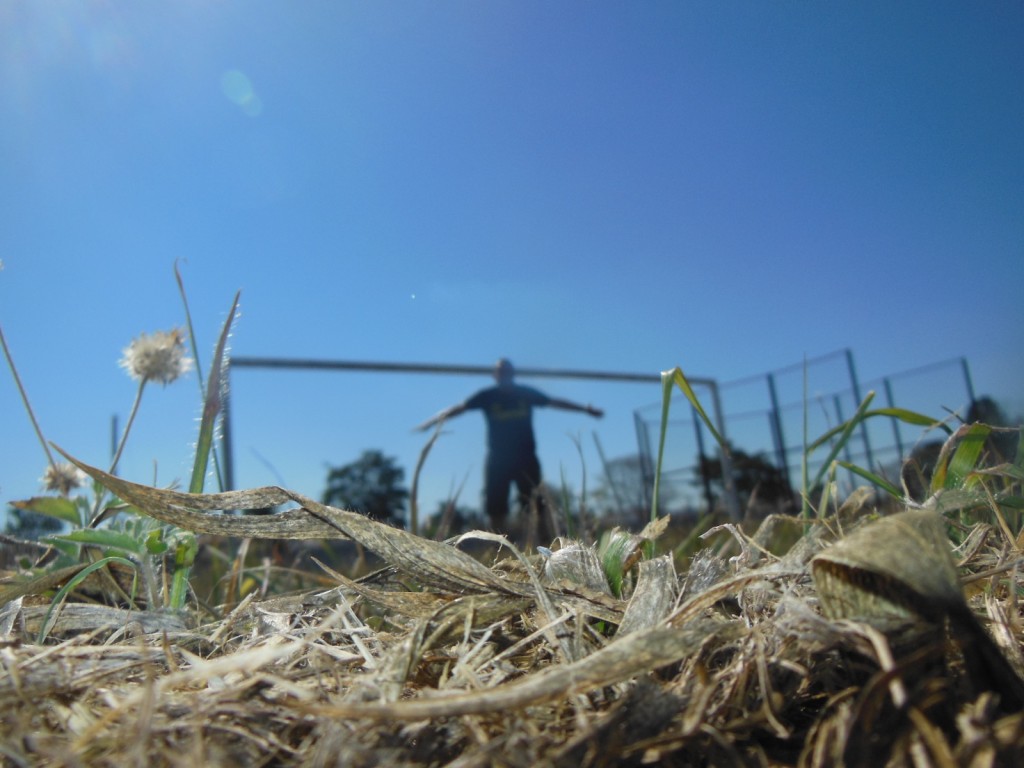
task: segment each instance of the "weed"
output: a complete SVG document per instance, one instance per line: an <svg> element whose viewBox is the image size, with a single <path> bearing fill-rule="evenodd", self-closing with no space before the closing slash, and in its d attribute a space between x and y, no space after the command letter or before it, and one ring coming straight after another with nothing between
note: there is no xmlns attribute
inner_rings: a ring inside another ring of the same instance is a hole
<svg viewBox="0 0 1024 768"><path fill-rule="evenodd" d="M30 580L12 588L21 595L42 594L55 586L51 577L57 571L66 577L53 599L38 639L43 640L55 621L56 613L70 592L81 587L91 574L101 577L107 598L138 609L140 597L148 609L160 607L176 611L183 609L189 592L189 575L198 550L195 534L168 524L162 524L108 493L101 483L91 484L92 503L86 494L71 495L88 480L74 465L55 462L24 388L1 328L0 344L48 462L42 481L46 490L58 494L12 502L13 507L61 521L69 530L45 538L51 546L50 554L38 563ZM114 475L138 414L145 389L152 381L170 385L189 371L194 363L185 350L183 330L175 329L137 336L124 350L120 364L138 384L130 414L114 453L109 472ZM189 492L202 493L222 403L226 345L240 298L237 294L217 343L208 383L200 386L203 397L203 410ZM194 354L196 345L181 277L174 267L184 304ZM2 596L11 599L11 588L5 588ZM130 583L124 584L124 573L131 573Z"/></svg>

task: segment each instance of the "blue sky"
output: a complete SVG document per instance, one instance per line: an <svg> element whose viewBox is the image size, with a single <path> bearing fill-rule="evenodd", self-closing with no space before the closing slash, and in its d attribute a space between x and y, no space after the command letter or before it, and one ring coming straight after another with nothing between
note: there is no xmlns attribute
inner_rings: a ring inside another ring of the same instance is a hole
<svg viewBox="0 0 1024 768"><path fill-rule="evenodd" d="M976 389L1024 413L1024 310L1024 9L1019 3L505 2L63 2L6 1L0 10L0 321L46 436L94 465L108 460L111 416L127 417L135 386L116 365L131 337L185 321L172 267L178 259L205 360L236 290L242 290L242 314L231 341L238 355L484 365L506 355L522 367L651 372L680 365L691 374L730 381L848 346L866 379L961 355L969 359ZM329 464L351 462L365 448L381 448L411 472L424 439L412 426L490 382L484 378L237 371L234 379L238 484L277 483L318 496ZM555 411L536 414L546 478L593 486L600 471L592 431L611 457L636 452L633 409L658 400L659 386L524 379L556 395L605 407L604 420ZM131 479L164 483L189 476L199 406L195 376L165 388L149 387L121 469ZM428 509L464 480L463 503L476 504L485 447L482 418L468 414L451 424L424 469L422 504ZM34 495L46 464L9 373L0 377L0 500Z"/></svg>

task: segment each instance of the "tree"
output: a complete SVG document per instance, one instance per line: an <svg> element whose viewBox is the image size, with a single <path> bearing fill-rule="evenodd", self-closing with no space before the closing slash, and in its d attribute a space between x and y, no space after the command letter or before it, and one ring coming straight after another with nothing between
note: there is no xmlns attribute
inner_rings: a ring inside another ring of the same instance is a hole
<svg viewBox="0 0 1024 768"><path fill-rule="evenodd" d="M409 494L403 484L404 470L396 464L396 460L375 449L364 451L357 461L338 467L329 468L326 488L322 496L323 503L348 509L362 513L376 520L403 525L406 501Z"/></svg>
<svg viewBox="0 0 1024 768"><path fill-rule="evenodd" d="M730 453L735 488L740 497L741 504L749 505L755 500L786 511L796 511L796 505L794 493L784 472L773 465L764 453L749 454L739 449L731 448ZM721 490L723 485L721 458L702 455L698 457L698 485L707 482Z"/></svg>

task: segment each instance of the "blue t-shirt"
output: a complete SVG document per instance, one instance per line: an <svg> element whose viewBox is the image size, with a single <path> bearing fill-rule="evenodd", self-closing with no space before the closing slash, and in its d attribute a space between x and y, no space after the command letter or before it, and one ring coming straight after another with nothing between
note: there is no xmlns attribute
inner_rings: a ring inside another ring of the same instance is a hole
<svg viewBox="0 0 1024 768"><path fill-rule="evenodd" d="M482 409L488 425L488 446L492 456L506 457L512 460L522 457L532 456L535 452L535 442L532 424L532 407L547 406L551 399L537 389L513 384L505 387L497 386L479 391L468 399L464 404L467 409Z"/></svg>

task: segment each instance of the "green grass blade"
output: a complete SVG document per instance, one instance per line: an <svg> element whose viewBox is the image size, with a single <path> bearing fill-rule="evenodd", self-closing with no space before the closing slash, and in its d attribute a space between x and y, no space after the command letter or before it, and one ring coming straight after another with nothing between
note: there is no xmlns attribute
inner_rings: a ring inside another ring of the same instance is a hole
<svg viewBox="0 0 1024 768"><path fill-rule="evenodd" d="M991 433L991 429L988 425L977 423L970 426L955 450L947 466L943 483L944 488L963 488L967 486L970 476L976 469L986 441Z"/></svg>
<svg viewBox="0 0 1024 768"><path fill-rule="evenodd" d="M1024 467L1014 464L1003 464L996 467L993 467L991 471L1019 481L1024 482Z"/></svg>
<svg viewBox="0 0 1024 768"><path fill-rule="evenodd" d="M865 397L852 418L835 430L830 430L829 434L836 433L839 435L815 477L811 485L812 489L817 487L828 471L832 463L850 440L854 430L863 420L870 404L876 394L872 390ZM824 439L819 439L807 450L811 451L823 444Z"/></svg>
<svg viewBox="0 0 1024 768"><path fill-rule="evenodd" d="M196 377L200 393L201 400L205 403L207 399L200 356L199 354L198 345L186 292L177 261L175 259L174 268L175 277L183 303L189 339L197 377ZM217 452L213 450L212 455L214 466L214 470L218 480L218 489L223 491L223 486Z"/></svg>
<svg viewBox="0 0 1024 768"><path fill-rule="evenodd" d="M235 296L217 343L207 385L194 464L189 489L191 493L202 493L210 454L213 452L213 444L217 419L222 409L222 385L225 379L227 362L226 357L227 341L234 323L240 298L240 290ZM188 561L183 563L182 550L179 545L175 574L173 578L170 607L175 610L183 608L187 592L187 581L194 556L183 559ZM219 484L223 484L218 477Z"/></svg>
<svg viewBox="0 0 1024 768"><path fill-rule="evenodd" d="M216 422L222 406L221 387L226 364L225 355L227 340L234 322L241 293L237 292L217 344L206 389L206 394L197 445L195 460L189 488L191 493L202 493L208 462L213 443Z"/></svg>
<svg viewBox="0 0 1024 768"><path fill-rule="evenodd" d="M86 566L80 562L72 565L49 571L21 580L5 580L0 583L0 606L20 597L42 595L81 571Z"/></svg>
<svg viewBox="0 0 1024 768"><path fill-rule="evenodd" d="M105 557L90 564L82 569L59 590L54 597L44 618L37 640L38 644L43 644L54 619L53 615L56 609L62 604L68 593L84 581L93 572L112 563L117 563L135 569L135 564L128 560L118 557Z"/></svg>
<svg viewBox="0 0 1024 768"><path fill-rule="evenodd" d="M619 529L615 529L607 531L602 535L598 550L598 554L603 570L612 593L617 597L621 597L622 589L625 573L625 566L628 553L635 548L631 535Z"/></svg>
<svg viewBox="0 0 1024 768"><path fill-rule="evenodd" d="M658 450L654 478L652 497L651 521L657 520L658 515L657 510L658 506L662 468L669 410L669 406L671 398L672 382L671 372L662 372L662 383L663 397Z"/></svg>
<svg viewBox="0 0 1024 768"><path fill-rule="evenodd" d="M999 505L1018 510L1024 509L1024 497L1018 496L1007 496L999 499Z"/></svg>
<svg viewBox="0 0 1024 768"><path fill-rule="evenodd" d="M652 497L651 522L658 518L658 504L666 434L673 385L678 386L716 440L723 451L728 452L728 447L724 439L708 416L681 369L677 367L671 370L662 372L662 393L663 397L658 452L655 471L654 486Z"/></svg>
<svg viewBox="0 0 1024 768"><path fill-rule="evenodd" d="M688 381L680 368L677 367L671 371L662 374L663 383L667 374L671 378L671 382L676 384L684 394L716 441L723 450L728 450L725 440L706 413Z"/></svg>
<svg viewBox="0 0 1024 768"><path fill-rule="evenodd" d="M829 481L821 484L822 491L818 503L817 513L820 519L826 517L828 514L829 505L832 500L832 493L834 486L834 480L836 463L829 466Z"/></svg>
<svg viewBox="0 0 1024 768"><path fill-rule="evenodd" d="M855 474L859 475L873 484L881 488L895 498L903 498L903 493L899 488L884 478L877 474L849 462L838 460L837 465L842 467Z"/></svg>
<svg viewBox="0 0 1024 768"><path fill-rule="evenodd" d="M952 434L951 428L945 424L925 415L904 409L896 408L881 408L867 411L842 424L829 430L812 443L807 450L812 453L818 448L827 443L848 429L851 422L855 419L862 421L879 416L893 418L911 425L942 429L948 434ZM869 397L873 397L875 393L869 393Z"/></svg>
<svg viewBox="0 0 1024 768"><path fill-rule="evenodd" d="M865 414L865 418L870 418L878 416L890 417L911 425L932 428L938 428L944 431L948 434L952 434L952 430L949 425L924 414L901 408L888 407L873 410Z"/></svg>
<svg viewBox="0 0 1024 768"><path fill-rule="evenodd" d="M177 260L175 260L174 267L175 278L182 298L188 333L194 364L196 369L198 385L199 386L201 398L205 400L205 394L201 362L198 352L198 347L186 292L178 266Z"/></svg>

